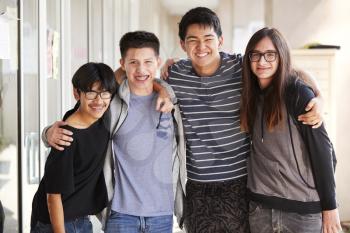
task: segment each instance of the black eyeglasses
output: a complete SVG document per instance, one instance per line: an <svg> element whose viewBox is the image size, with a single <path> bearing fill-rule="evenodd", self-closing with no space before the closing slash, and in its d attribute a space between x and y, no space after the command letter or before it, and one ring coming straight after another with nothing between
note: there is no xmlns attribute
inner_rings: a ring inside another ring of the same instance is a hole
<svg viewBox="0 0 350 233"><path fill-rule="evenodd" d="M88 100L95 100L99 94L100 98L101 96L101 99L110 99L112 95L109 91L105 91L99 92L94 91L90 90L92 91L83 92Z"/></svg>
<svg viewBox="0 0 350 233"><path fill-rule="evenodd" d="M268 52L263 53L257 52L253 52L249 53L249 58L251 62L259 62L262 56L264 57L265 61L270 62L271 62L275 61L278 55L278 53L274 51L270 51Z"/></svg>

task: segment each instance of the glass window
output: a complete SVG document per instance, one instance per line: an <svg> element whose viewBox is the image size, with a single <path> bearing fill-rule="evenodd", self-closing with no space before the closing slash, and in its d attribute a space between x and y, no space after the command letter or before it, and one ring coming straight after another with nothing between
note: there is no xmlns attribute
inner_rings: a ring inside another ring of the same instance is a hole
<svg viewBox="0 0 350 233"><path fill-rule="evenodd" d="M46 96L47 102L46 110L47 116L47 123L51 124L58 120L61 116L61 51L61 36L60 13L60 1L52 0L47 0L47 40L47 83L46 81L47 98Z"/></svg>
<svg viewBox="0 0 350 233"><path fill-rule="evenodd" d="M37 188L40 177L39 152L39 144L40 140L39 133L39 122L40 118L39 111L39 62L38 45L39 37L38 0L34 0L30 1L23 1L23 10L22 53L22 70L23 76L21 86L22 106L23 148L21 156L22 160L22 192L23 232L30 232L30 221L32 198Z"/></svg>
<svg viewBox="0 0 350 233"><path fill-rule="evenodd" d="M0 44L0 199L3 209L0 209L0 229L1 225L2 217L5 217L4 227L3 232L10 233L18 232L18 206L17 202L18 194L18 173L17 169L18 165L17 153L17 139L18 135L17 122L18 101L17 100L17 92L18 52L17 44L18 40L17 19L17 7L16 3L6 2L1 9L5 11L0 17L0 29L1 33Z"/></svg>
<svg viewBox="0 0 350 233"><path fill-rule="evenodd" d="M88 1L84 0L75 0L71 2L71 62L72 60L71 68L72 74L82 65L88 62L88 54L89 56L88 49L88 4L87 6Z"/></svg>

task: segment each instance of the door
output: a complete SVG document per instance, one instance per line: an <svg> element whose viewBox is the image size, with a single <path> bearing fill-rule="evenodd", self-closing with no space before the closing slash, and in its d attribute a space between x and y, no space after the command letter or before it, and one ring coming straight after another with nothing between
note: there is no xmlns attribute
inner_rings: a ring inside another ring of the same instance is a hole
<svg viewBox="0 0 350 233"><path fill-rule="evenodd" d="M21 113L21 131L22 135L21 140L21 168L22 176L21 185L22 191L20 201L22 209L22 232L30 232L30 219L32 207L32 200L44 171L44 166L49 150L45 147L41 141L40 135L44 127L52 123L61 117L61 19L61 1L49 0L34 0L30 1L22 1L22 43L21 56L22 60L21 89L20 93L22 102Z"/></svg>

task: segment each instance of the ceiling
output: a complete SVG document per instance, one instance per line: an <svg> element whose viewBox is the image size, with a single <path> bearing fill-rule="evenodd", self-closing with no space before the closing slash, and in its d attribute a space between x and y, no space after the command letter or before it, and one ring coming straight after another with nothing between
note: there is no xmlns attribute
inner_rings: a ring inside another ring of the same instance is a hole
<svg viewBox="0 0 350 233"><path fill-rule="evenodd" d="M161 1L163 5L168 11L171 15L182 15L186 13L189 9L200 6L207 7L211 9L216 9L219 3L219 0L161 0Z"/></svg>

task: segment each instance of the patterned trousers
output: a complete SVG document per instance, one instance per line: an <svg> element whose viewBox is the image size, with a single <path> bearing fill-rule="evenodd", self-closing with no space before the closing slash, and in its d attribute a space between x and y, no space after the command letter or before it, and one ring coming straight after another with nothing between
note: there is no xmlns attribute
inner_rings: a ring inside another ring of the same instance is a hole
<svg viewBox="0 0 350 233"><path fill-rule="evenodd" d="M184 225L187 233L249 233L249 225L248 221L249 217L249 207L246 192L246 185L247 179L245 177L229 181L206 183L200 182L188 181L186 187L186 199L184 205Z"/></svg>

